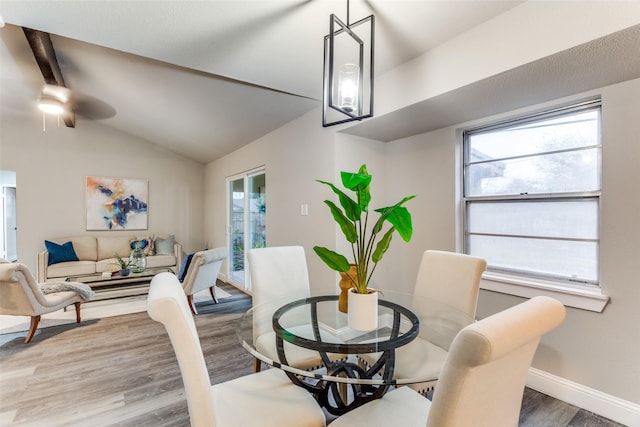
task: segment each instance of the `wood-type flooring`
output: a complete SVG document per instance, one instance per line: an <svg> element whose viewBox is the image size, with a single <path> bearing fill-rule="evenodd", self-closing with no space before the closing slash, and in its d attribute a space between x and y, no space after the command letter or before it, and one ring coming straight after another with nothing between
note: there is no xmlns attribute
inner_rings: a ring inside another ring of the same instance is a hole
<svg viewBox="0 0 640 427"><path fill-rule="evenodd" d="M0 426L24 426L45 427L92 426L178 427L190 425L182 381L174 352L162 325L153 321L143 312L42 329L27 346L23 342L25 333L18 333L0 347ZM235 326L240 316L250 307L251 299L230 285L218 284L233 295L217 304L198 303L199 314L195 318L212 383L222 382L253 372L253 359L239 344L235 334ZM611 427L620 425L527 388L524 397L519 426L588 427Z"/></svg>

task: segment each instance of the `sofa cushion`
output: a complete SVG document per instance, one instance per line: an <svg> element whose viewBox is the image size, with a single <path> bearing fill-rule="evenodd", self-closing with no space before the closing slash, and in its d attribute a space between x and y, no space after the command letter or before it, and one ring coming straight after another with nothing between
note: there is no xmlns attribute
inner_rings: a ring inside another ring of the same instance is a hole
<svg viewBox="0 0 640 427"><path fill-rule="evenodd" d="M72 242L68 241L62 244L61 245L47 240L45 240L45 247L49 253L48 260L48 265L71 261L80 261L74 249Z"/></svg>
<svg viewBox="0 0 640 427"><path fill-rule="evenodd" d="M74 237L70 239L72 243L79 260L96 261L97 259L97 241L95 236L81 236L79 237Z"/></svg>
<svg viewBox="0 0 640 427"><path fill-rule="evenodd" d="M147 257L147 268L166 267L175 267L177 261L175 255L156 255L154 256Z"/></svg>
<svg viewBox="0 0 640 427"><path fill-rule="evenodd" d="M156 237L155 242L155 249L156 255L174 255L174 248L175 238L172 234L166 238Z"/></svg>
<svg viewBox="0 0 640 427"><path fill-rule="evenodd" d="M110 272L115 272L120 270L120 266L115 258L109 258L100 260L95 263L95 269L97 273Z"/></svg>
<svg viewBox="0 0 640 427"><path fill-rule="evenodd" d="M116 237L97 237L98 260L101 260L113 258L115 253L117 253L123 257L127 257L131 254L130 242L131 236L120 236Z"/></svg>
<svg viewBox="0 0 640 427"><path fill-rule="evenodd" d="M96 265L95 261L74 261L70 262L63 262L51 265L47 268L47 279L66 277L91 274L96 273Z"/></svg>

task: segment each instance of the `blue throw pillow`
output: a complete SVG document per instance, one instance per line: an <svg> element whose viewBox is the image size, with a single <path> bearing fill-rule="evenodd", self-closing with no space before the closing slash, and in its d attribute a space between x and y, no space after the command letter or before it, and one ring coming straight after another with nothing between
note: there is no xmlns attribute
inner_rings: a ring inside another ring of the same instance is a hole
<svg viewBox="0 0 640 427"><path fill-rule="evenodd" d="M179 282L183 282L187 272L194 253L192 253L184 256L183 260L178 276Z"/></svg>
<svg viewBox="0 0 640 427"><path fill-rule="evenodd" d="M64 262L71 261L80 261L74 249L71 240L61 245L45 240L45 245L48 252L49 252L48 265Z"/></svg>

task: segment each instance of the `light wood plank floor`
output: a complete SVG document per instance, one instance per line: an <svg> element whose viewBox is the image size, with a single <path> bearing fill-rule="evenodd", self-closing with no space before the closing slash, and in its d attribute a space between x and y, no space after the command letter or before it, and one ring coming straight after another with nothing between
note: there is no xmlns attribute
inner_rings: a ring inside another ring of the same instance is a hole
<svg viewBox="0 0 640 427"><path fill-rule="evenodd" d="M144 312L42 329L29 345L23 344L25 333L20 333L0 347L0 426L32 426L36 427L101 426L188 426L189 422L182 381L172 347L162 326L148 318ZM253 359L240 346L235 335L235 323L251 303L251 299L227 284L220 284L222 288L232 294L232 298L221 300L221 304L202 303L198 305L199 314L195 319L213 384L251 373L253 369ZM527 388L524 397L520 425L528 427L549 426L559 427L566 426L612 427L620 425Z"/></svg>

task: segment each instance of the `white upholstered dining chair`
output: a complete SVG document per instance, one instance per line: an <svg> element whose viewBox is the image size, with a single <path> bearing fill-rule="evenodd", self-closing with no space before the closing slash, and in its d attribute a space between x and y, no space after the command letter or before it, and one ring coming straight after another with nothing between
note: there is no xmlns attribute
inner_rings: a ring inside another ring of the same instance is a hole
<svg viewBox="0 0 640 427"><path fill-rule="evenodd" d="M254 308L261 307L273 302L293 301L310 296L310 287L306 260L304 248L300 246L282 246L251 249L248 254L252 294L252 304ZM254 345L258 351L275 361L279 360L276 348L276 339L271 320L273 314L278 307L274 305L271 310L261 310L260 320L267 319L259 322L255 314L253 327ZM317 351L308 350L285 342L284 348L288 364L299 369L312 369L321 365L322 361ZM262 363L256 359L255 370L259 371Z"/></svg>
<svg viewBox="0 0 640 427"><path fill-rule="evenodd" d="M218 248L196 252L184 261L189 264L180 268L186 270L182 283L183 289L188 301L192 314L197 314L193 299L193 295L203 290L209 289L212 298L217 304L217 299L215 295L215 287L217 279L222 263L228 256L228 252L226 247L220 247Z"/></svg>
<svg viewBox="0 0 640 427"><path fill-rule="evenodd" d="M408 427L513 427L518 425L520 409L528 370L542 335L556 328L564 320L565 308L561 303L549 297L539 296L467 326L456 335L445 361L432 402L409 387L402 387L388 393L382 398L364 405L342 416L331 423L331 427L385 427L390 425Z"/></svg>
<svg viewBox="0 0 640 427"><path fill-rule="evenodd" d="M251 427L255 426L274 427L307 427L326 426L324 414L312 395L303 389L294 385L282 371L275 369L266 370L212 386L203 354L194 320L177 277L166 271L155 276L151 282L148 297L147 310L150 317L163 324L167 331L178 361L184 384L191 424L195 427Z"/></svg>
<svg viewBox="0 0 640 427"><path fill-rule="evenodd" d="M453 320L445 325L446 316L441 317L429 312L433 308L441 304L461 313L470 319L475 317L481 277L486 268L486 261L481 258L459 253L432 250L428 250L423 253L414 288L414 302L411 308L423 321L444 323L442 328L432 325L422 328L419 336L407 345L396 349L394 379L417 377L433 378L433 381L413 385L412 387L424 394L433 388L446 358L449 347L455 336L465 325ZM366 363L370 364L377 359L379 355L366 355L362 357ZM435 329L446 330L446 334L431 335L430 332ZM433 302L433 305L420 306L425 302Z"/></svg>
<svg viewBox="0 0 640 427"><path fill-rule="evenodd" d="M72 282L38 284L26 265L19 263L12 263L5 260L0 260L0 314L5 315L30 316L30 327L24 342L29 343L32 339L36 331L42 315L62 309L70 305L74 305L76 313L76 322L81 323L81 301L93 298L94 293L88 285Z"/></svg>

